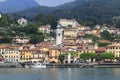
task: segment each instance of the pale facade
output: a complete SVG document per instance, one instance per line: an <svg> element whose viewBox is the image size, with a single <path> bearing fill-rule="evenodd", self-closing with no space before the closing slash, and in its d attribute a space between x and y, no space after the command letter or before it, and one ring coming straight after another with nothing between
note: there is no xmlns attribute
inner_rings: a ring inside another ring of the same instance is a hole
<svg viewBox="0 0 120 80"><path fill-rule="evenodd" d="M106 52L111 53L112 53L116 56L114 57L120 57L120 43L113 43L113 44L106 47Z"/></svg>
<svg viewBox="0 0 120 80"><path fill-rule="evenodd" d="M10 50L9 49L8 45L2 46L4 45L0 45L0 54L2 57L4 53L6 50Z"/></svg>
<svg viewBox="0 0 120 80"><path fill-rule="evenodd" d="M60 45L62 43L63 35L63 28L62 30L61 26L58 25L56 31L56 45Z"/></svg>
<svg viewBox="0 0 120 80"><path fill-rule="evenodd" d="M12 43L15 44L23 44L28 43L30 39L26 37L15 37L12 39Z"/></svg>
<svg viewBox="0 0 120 80"><path fill-rule="evenodd" d="M4 53L3 59L4 57L5 61L6 62L18 63L20 60L20 54L19 50L6 50Z"/></svg>
<svg viewBox="0 0 120 80"><path fill-rule="evenodd" d="M76 27L78 23L75 19L60 19L58 22L59 25L66 27Z"/></svg>
<svg viewBox="0 0 120 80"><path fill-rule="evenodd" d="M78 32L77 28L68 28L64 29L64 36L67 37L77 37L78 36Z"/></svg>
<svg viewBox="0 0 120 80"><path fill-rule="evenodd" d="M17 20L18 24L21 26L26 26L28 22L26 19L22 18L21 18Z"/></svg>
<svg viewBox="0 0 120 80"><path fill-rule="evenodd" d="M2 18L2 14L0 14L0 18Z"/></svg>
<svg viewBox="0 0 120 80"><path fill-rule="evenodd" d="M38 29L38 32L45 33L50 33L51 31L51 26L49 25L42 25L44 26L40 26Z"/></svg>
<svg viewBox="0 0 120 80"><path fill-rule="evenodd" d="M80 31L86 30L85 29L85 27L80 25L78 27L79 32Z"/></svg>

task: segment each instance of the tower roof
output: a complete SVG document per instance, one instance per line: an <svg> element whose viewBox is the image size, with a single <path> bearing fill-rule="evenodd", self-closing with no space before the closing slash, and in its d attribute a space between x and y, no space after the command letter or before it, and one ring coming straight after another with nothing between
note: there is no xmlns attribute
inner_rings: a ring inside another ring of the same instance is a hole
<svg viewBox="0 0 120 80"><path fill-rule="evenodd" d="M57 29L62 28L64 27L60 25L57 25Z"/></svg>

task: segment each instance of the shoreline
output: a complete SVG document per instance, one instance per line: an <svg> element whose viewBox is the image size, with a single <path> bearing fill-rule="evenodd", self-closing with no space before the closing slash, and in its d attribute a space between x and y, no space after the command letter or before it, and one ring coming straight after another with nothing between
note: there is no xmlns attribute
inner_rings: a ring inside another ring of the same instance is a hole
<svg viewBox="0 0 120 80"><path fill-rule="evenodd" d="M57 67L55 68L60 67L65 67L68 68L66 67L77 68L85 68L89 67L94 68L120 68L120 64L48 64L47 67Z"/></svg>
<svg viewBox="0 0 120 80"><path fill-rule="evenodd" d="M49 63L51 64L46 64L47 68L54 68L52 67L57 68L120 68L120 64L111 64L105 63L107 64L103 63L105 64L81 64L77 63L73 64L67 64L53 63ZM5 64L0 64L0 68L25 68L25 64L20 65L22 64L8 63L3 63Z"/></svg>

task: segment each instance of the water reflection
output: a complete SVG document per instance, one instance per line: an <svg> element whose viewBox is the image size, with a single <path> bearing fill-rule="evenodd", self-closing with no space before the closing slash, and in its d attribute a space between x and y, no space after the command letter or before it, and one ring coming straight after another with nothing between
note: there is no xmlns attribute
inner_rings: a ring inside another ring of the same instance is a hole
<svg viewBox="0 0 120 80"><path fill-rule="evenodd" d="M17 69L13 68L9 69L11 68L7 69L9 68L0 68L0 80L120 80L120 69L118 68L54 68L38 69L31 69L27 68L27 69L22 68L21 70L21 68Z"/></svg>

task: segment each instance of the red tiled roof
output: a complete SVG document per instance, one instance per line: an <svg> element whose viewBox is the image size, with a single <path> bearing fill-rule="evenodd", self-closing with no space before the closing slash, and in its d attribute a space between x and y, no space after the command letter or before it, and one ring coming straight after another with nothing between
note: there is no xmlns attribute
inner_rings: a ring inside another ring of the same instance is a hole
<svg viewBox="0 0 120 80"><path fill-rule="evenodd" d="M106 51L106 48L104 47L100 48L94 50L96 51Z"/></svg>

